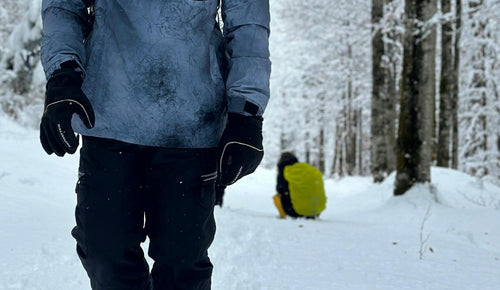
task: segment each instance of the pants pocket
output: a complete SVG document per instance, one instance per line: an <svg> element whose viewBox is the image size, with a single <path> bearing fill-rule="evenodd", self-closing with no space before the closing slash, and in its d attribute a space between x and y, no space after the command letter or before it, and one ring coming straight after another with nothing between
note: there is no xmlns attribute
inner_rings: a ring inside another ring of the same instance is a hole
<svg viewBox="0 0 500 290"><path fill-rule="evenodd" d="M201 185L200 200L201 205L206 208L212 208L215 204L215 183L217 176L217 171L215 171L210 173L201 175L200 178Z"/></svg>
<svg viewBox="0 0 500 290"><path fill-rule="evenodd" d="M86 218L85 212L86 208L85 199L88 191L87 182L87 175L84 170L83 160L81 158L80 165L78 171L78 179L76 183L75 190L76 195L77 193L77 202L75 210L75 214L76 226L72 229L71 233L77 242L77 248L76 246L77 253L82 262L87 259L87 246L85 238Z"/></svg>

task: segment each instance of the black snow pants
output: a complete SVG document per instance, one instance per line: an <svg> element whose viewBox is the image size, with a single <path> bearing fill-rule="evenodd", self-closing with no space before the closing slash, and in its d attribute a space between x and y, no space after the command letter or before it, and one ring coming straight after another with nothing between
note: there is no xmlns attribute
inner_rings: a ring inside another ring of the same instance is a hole
<svg viewBox="0 0 500 290"><path fill-rule="evenodd" d="M102 138L83 137L77 186L76 226L71 233L77 242L77 252L90 279L92 289L135 289L151 289L158 290L181 289L210 289L212 268L207 252L215 233L215 223L213 213L215 198L216 157L214 148L200 149L171 149L136 145ZM145 240L147 235L150 241L148 254L154 261L151 274L140 245Z"/></svg>

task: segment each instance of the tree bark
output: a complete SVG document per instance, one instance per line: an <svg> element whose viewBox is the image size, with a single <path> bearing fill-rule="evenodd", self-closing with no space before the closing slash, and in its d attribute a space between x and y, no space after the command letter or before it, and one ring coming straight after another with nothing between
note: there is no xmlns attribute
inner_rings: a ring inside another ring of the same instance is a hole
<svg viewBox="0 0 500 290"><path fill-rule="evenodd" d="M396 123L397 113L396 115L397 103L399 100L399 86L398 79L400 76L400 67L399 60L403 51L399 48L402 42L402 34L398 30L400 18L396 21L391 21L391 26L386 36L385 36L387 40L385 44L386 49L385 58L387 60L386 69L386 83L387 89L386 108L385 133L387 152L387 167L386 171L388 175L395 170L396 166ZM386 5L392 5L392 9L394 9L394 0L386 0Z"/></svg>
<svg viewBox="0 0 500 290"><path fill-rule="evenodd" d="M434 105L433 101L435 94L435 64L436 34L435 25L427 21L435 15L437 8L436 0L405 0L405 11L406 19L405 27L403 67L398 136L397 167L396 181L394 195L402 195L416 183L430 182L431 178L430 174Z"/></svg>
<svg viewBox="0 0 500 290"><path fill-rule="evenodd" d="M357 110L354 110L351 105L350 112L350 124L347 137L346 139L347 143L347 150L346 154L347 154L346 159L348 168L347 169L347 173L351 176L355 174L356 167L356 163L357 149L358 149L357 144Z"/></svg>
<svg viewBox="0 0 500 290"><path fill-rule="evenodd" d="M356 132L357 134L356 125L357 127L354 105L353 82L352 75L349 75L347 82L347 90L346 94L347 98L346 119L346 123L345 126L346 130L345 143L345 158L346 172L349 176L353 175L356 165ZM347 55L349 59L352 59L352 49L351 45L348 45L347 50Z"/></svg>
<svg viewBox="0 0 500 290"><path fill-rule="evenodd" d="M372 0L372 8L371 12L372 18L372 83L371 106L371 172L374 182L383 182L388 166L386 141L384 126L386 116L385 112L386 108L385 105L387 97L386 84L386 68L384 68L384 62L383 58L385 53L384 37L382 29L379 26L384 14L384 0Z"/></svg>
<svg viewBox="0 0 500 290"><path fill-rule="evenodd" d="M319 135L318 139L319 137L318 160L318 169L323 175L325 172L325 163L324 144L324 130L322 126L320 129Z"/></svg>
<svg viewBox="0 0 500 290"><path fill-rule="evenodd" d="M450 167L450 150L452 122L453 118L452 113L452 100L454 92L455 80L455 70L456 68L454 64L453 25L452 21L447 17L442 25L441 54L442 52L441 65L441 74L439 92L440 90L439 109L439 122L437 154L437 166L444 167ZM449 15L451 11L451 0L441 0L442 15Z"/></svg>
<svg viewBox="0 0 500 290"><path fill-rule="evenodd" d="M331 170L331 175L333 176L336 172L337 174L337 169L338 151L338 145L339 147L338 140L338 123L336 126L335 136L335 140L334 142L335 146L334 150L333 159Z"/></svg>
<svg viewBox="0 0 500 290"><path fill-rule="evenodd" d="M358 143L357 155L358 163L357 161L358 173L360 175L364 175L365 173L364 169L363 156L363 144L364 140L363 131L363 112L362 108L359 108L357 112L358 120L357 125L358 123L358 140L357 145Z"/></svg>
<svg viewBox="0 0 500 290"><path fill-rule="evenodd" d="M461 0L456 0L455 32L454 55L454 61L453 96L451 100L452 130L451 166L454 170L458 168L458 148L459 144L458 133L458 105L459 99L460 77L460 45L462 22L462 4Z"/></svg>

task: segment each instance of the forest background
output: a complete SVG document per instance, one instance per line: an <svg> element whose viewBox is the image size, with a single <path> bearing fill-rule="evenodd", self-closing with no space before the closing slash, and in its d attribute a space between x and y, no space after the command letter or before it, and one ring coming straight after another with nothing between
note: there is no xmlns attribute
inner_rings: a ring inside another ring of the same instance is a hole
<svg viewBox="0 0 500 290"><path fill-rule="evenodd" d="M453 168L500 185L500 0L431 0L427 1L403 0L352 0L348 1L306 0L271 0L271 59L273 63L271 82L271 99L264 117L265 156L262 166L273 168L282 151L294 151L301 160L315 165L328 177L343 177L349 175L372 175L374 180L380 182L393 171L397 171L395 194L403 194L413 183L430 181L430 167L434 165ZM24 126L37 128L42 111L45 80L39 58L41 30L40 8L41 0L0 0L0 111Z"/></svg>

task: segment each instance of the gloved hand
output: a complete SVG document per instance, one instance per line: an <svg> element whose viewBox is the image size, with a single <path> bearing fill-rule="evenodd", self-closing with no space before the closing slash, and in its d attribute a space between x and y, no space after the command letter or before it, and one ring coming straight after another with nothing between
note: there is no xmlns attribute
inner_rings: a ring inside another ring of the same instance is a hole
<svg viewBox="0 0 500 290"><path fill-rule="evenodd" d="M241 178L255 171L262 159L264 154L262 143L262 117L254 116L246 116L229 112L228 117L227 125L223 133L218 147L219 153L219 179L218 183L223 186L231 185Z"/></svg>
<svg viewBox="0 0 500 290"><path fill-rule="evenodd" d="M87 128L93 128L95 121L94 111L89 101L81 89L82 81L80 74L75 71L73 67L64 67L55 71L49 80L46 87L46 96L44 110L40 126L40 140L43 148L49 155L54 153L58 156L62 156L66 153L72 154L76 152L79 142L71 126L71 119L74 113L78 114L81 119Z"/></svg>

